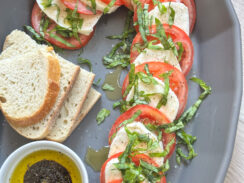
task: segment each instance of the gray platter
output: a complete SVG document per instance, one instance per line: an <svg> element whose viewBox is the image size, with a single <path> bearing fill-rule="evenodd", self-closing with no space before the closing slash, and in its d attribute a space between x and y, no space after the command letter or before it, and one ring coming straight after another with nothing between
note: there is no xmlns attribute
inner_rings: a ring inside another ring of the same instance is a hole
<svg viewBox="0 0 244 183"><path fill-rule="evenodd" d="M194 32L191 37L193 41L195 50L195 55L193 68L188 77L195 75L203 79L212 86L213 92L204 102L192 124L190 124L188 130L198 137L195 147L198 155L190 164L177 167L173 157L171 163L172 168L168 174L167 179L173 183L219 183L223 182L231 157L234 144L235 136L241 101L242 81L241 42L239 23L233 9L230 0L196 0L197 12L197 22ZM87 147L90 146L97 149L107 145L108 133L114 121L119 115L119 111L112 111L112 108L113 101L109 101L102 90L98 89L102 94L102 98L96 105L81 124L64 144L68 146L72 149L84 160ZM104 80L105 73L111 72L102 65L102 58L111 48L116 41L106 40L105 36L121 33L127 10L121 7L117 12L110 15L103 16L97 26L95 35L88 45L84 48L83 57L92 60L96 79L101 78ZM22 26L30 24L30 15L34 0L12 0L2 1L0 7L0 44L1 48L6 35L14 29L22 29ZM19 147L29 142L29 141L19 135L7 124L2 115L0 115L0 166L9 154ZM102 107L109 108L112 112L110 117L101 125L97 126L95 118L97 113ZM200 89L194 84L189 81L189 95L188 106L192 104L200 93ZM87 165L90 183L95 183L99 182L99 173L94 171ZM64 51L63 56L75 63L80 51Z"/></svg>

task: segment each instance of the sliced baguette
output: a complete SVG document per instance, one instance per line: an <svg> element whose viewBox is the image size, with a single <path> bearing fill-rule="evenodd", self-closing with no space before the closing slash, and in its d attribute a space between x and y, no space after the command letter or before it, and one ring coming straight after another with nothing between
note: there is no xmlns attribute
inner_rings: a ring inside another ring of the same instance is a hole
<svg viewBox="0 0 244 183"><path fill-rule="evenodd" d="M18 127L14 125L10 124L19 134L27 138L32 139L42 139L46 137L50 131L62 106L64 101L76 79L79 74L80 70L79 66L77 66L65 60L58 56L59 61L61 70L60 87L61 88L57 99L55 104L53 108L47 116L37 124L26 127ZM9 36L8 35L4 44L4 50L0 56L0 59L9 58L13 57L16 54L20 54L18 55L24 54L27 52L31 52L31 50L42 49L48 47L44 45L39 45L26 34L21 31L15 30Z"/></svg>
<svg viewBox="0 0 244 183"><path fill-rule="evenodd" d="M0 98L2 99L0 102L2 111L7 120L12 124L16 126L27 126L38 123L41 120L48 114L54 105L59 92L60 70L59 60L46 49L44 50L33 50L32 52L22 55L17 56L4 60L0 62Z"/></svg>
<svg viewBox="0 0 244 183"><path fill-rule="evenodd" d="M65 103L61 110L58 120L54 123L53 124L54 129L50 128L52 130L49 136L49 139L52 140L60 142L64 141L72 132L80 122L91 109L100 97L102 95L93 89L89 90L92 84L92 82L94 78L94 74L92 74L82 69L81 70L76 83L75 81L75 83L69 95L72 98L77 100L65 100ZM29 42L30 37L25 34L25 33L21 31L15 30L8 36L4 44L4 48L14 45L16 40L17 42L25 41ZM60 133L57 127L62 125L63 124L66 119L68 122L68 128L63 130L63 134L59 135ZM65 106L70 106L69 111L71 111L71 113L67 113L65 110ZM84 99L85 99L88 91L89 91L88 96L84 104ZM65 60L64 59L60 57L58 57L61 62ZM34 130L30 130L31 132ZM22 37L21 39L19 38ZM0 57L1 59L1 54ZM66 112L61 112L64 111ZM74 115L69 115L72 114Z"/></svg>
<svg viewBox="0 0 244 183"><path fill-rule="evenodd" d="M58 117L52 129L52 130L47 137L48 140L56 141L58 142L62 142L68 137L72 130L70 129L74 128L76 122L79 116L85 100L93 82L95 75L82 69L73 87L64 103L64 104ZM86 107L88 106L83 106Z"/></svg>
<svg viewBox="0 0 244 183"><path fill-rule="evenodd" d="M76 128L85 117L95 104L101 97L101 94L94 89L92 87L88 95L86 100L85 101L81 111L77 119L75 124L71 130L70 133Z"/></svg>
<svg viewBox="0 0 244 183"><path fill-rule="evenodd" d="M88 93L87 97L79 114L76 120L71 127L65 130L64 129L63 135L61 135L57 141L59 142L63 142L64 141L68 138L81 122L93 107L100 98L101 96L101 94L95 90L96 89L91 88L89 93Z"/></svg>

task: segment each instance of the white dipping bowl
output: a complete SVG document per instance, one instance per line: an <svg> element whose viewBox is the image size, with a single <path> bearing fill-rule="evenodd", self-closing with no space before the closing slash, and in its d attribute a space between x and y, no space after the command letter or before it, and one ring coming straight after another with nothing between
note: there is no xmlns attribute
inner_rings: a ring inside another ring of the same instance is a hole
<svg viewBox="0 0 244 183"><path fill-rule="evenodd" d="M5 161L0 170L0 182L3 183L9 183L9 179L10 179L13 172L16 167L21 160L33 152L41 150L51 150L60 152L68 156L76 165L80 172L82 179L82 183L89 183L88 176L86 169L83 163L76 153L66 146L56 142L46 141L36 141L27 144L19 148L12 153Z"/></svg>

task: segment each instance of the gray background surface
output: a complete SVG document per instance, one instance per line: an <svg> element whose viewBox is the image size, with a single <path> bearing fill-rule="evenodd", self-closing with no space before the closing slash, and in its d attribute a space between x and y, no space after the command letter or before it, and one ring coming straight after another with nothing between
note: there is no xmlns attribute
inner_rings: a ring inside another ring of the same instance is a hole
<svg viewBox="0 0 244 183"><path fill-rule="evenodd" d="M195 145L196 151L200 154L188 165L182 165L179 167L175 164L173 156L171 163L172 168L166 178L173 183L203 183L207 182L212 183L218 183L222 182L231 156L234 140L241 98L241 61L240 40L239 25L234 14L229 1L219 0L196 0L197 10L197 23L194 32L191 37L195 48L195 55L193 68L188 77L195 76L200 77L213 87L213 91L212 95L208 97L201 107L196 117L189 126L188 131L199 138ZM119 112L112 110L113 101L109 101L102 90L98 89L103 95L101 99L81 124L64 144L72 149L84 160L86 150L88 146L98 149L107 145L108 133L115 119L119 116ZM126 8L120 8L117 12L102 17L97 26L95 35L88 45L84 49L82 56L89 59L93 62L93 71L97 74L95 79L102 78L103 81L106 73L111 72L102 65L102 58L111 48L116 41L107 40L104 36L122 33L126 12ZM30 15L33 4L33 0L9 0L1 3L0 10L0 44L1 48L6 35L10 33L13 29L21 29L24 24L30 24ZM0 163L1 165L10 153L22 145L28 143L29 141L20 136L12 130L1 115L0 126ZM106 107L112 111L111 115L102 125L97 126L95 118L97 113L102 107ZM189 95L188 106L192 104L197 98L200 93L199 87L189 81ZM76 63L77 58L80 51L65 51L62 55L69 60ZM90 182L93 183L99 182L99 173L94 171L87 165Z"/></svg>

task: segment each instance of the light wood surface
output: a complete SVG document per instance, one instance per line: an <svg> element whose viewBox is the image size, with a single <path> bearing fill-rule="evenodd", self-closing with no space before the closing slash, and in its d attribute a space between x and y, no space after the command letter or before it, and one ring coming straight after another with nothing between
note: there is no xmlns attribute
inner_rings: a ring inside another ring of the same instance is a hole
<svg viewBox="0 0 244 183"><path fill-rule="evenodd" d="M243 96L242 101L242 105L240 114L238 127L234 150L230 166L229 167L224 183L244 183L244 101ZM244 59L244 0L232 0L235 9L241 24L242 34L242 43L243 61Z"/></svg>

